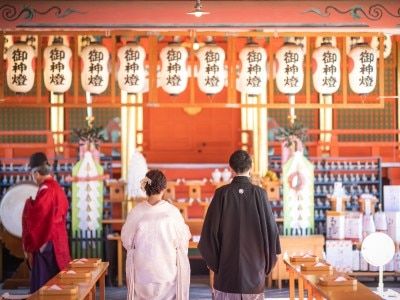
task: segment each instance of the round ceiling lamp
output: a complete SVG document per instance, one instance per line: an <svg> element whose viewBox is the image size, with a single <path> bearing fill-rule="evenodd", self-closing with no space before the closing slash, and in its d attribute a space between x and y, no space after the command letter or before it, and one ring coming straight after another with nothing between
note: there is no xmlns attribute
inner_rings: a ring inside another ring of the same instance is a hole
<svg viewBox="0 0 400 300"><path fill-rule="evenodd" d="M186 14L193 15L196 17L200 17L204 15L210 14L209 12L202 10L202 7L201 0L196 0L195 3L194 10L190 12L189 12Z"/></svg>

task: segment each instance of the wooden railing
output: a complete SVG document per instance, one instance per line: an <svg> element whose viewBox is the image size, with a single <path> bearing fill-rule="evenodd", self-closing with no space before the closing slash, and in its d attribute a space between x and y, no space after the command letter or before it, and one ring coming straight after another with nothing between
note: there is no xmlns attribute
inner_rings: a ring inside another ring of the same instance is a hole
<svg viewBox="0 0 400 300"><path fill-rule="evenodd" d="M308 131L309 140L305 143L310 156L329 156L333 157L346 156L378 156L382 157L384 161L400 161L400 141L399 143L400 130L390 129L336 129L331 131L313 130ZM281 142L277 141L268 142L269 146L274 148L274 154L280 154L281 148ZM342 139L347 136L352 137L357 136L359 141L352 140L347 142ZM325 139L321 141L321 135L325 134ZM383 135L387 137L385 140L381 138ZM326 137L330 135L329 139Z"/></svg>
<svg viewBox="0 0 400 300"><path fill-rule="evenodd" d="M313 130L308 130L309 140L305 143L310 156L329 156L333 157L344 156L378 156L382 157L384 161L400 161L400 130L388 129L337 129L330 131ZM11 136L31 137L33 136L44 137L44 142L30 142L26 143L20 142L7 143L7 142L0 143L0 157L7 158L11 158L26 157L34 151L44 151L50 159L60 156L64 158L73 158L78 156L78 147L77 143L71 141L71 131L67 131L55 133L48 131L29 131L0 131L0 137ZM113 149L120 151L121 147L121 143L101 143L101 152L110 155ZM268 145L274 148L275 154L280 154L281 144L279 141L269 141ZM240 131L247 134L249 138L246 146L251 153L252 150L252 136L251 132ZM64 142L61 144L56 144L53 138L54 134L59 134L64 136ZM355 136L359 137L360 141L342 141L345 136ZM321 134L330 135L330 139L321 140ZM380 137L384 135L389 140L382 140ZM62 148L62 152L57 151ZM365 142L361 140L365 138Z"/></svg>

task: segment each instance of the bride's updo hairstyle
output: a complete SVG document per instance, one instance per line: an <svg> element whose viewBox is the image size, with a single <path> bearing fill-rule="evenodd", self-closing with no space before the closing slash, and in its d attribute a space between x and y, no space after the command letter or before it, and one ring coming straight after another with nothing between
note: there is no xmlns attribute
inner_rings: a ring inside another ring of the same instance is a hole
<svg viewBox="0 0 400 300"><path fill-rule="evenodd" d="M144 189L146 193L147 196L155 195L158 194L165 189L166 189L167 184L167 180L164 174L159 170L155 169L156 170L151 170L146 173L146 176L144 180Z"/></svg>

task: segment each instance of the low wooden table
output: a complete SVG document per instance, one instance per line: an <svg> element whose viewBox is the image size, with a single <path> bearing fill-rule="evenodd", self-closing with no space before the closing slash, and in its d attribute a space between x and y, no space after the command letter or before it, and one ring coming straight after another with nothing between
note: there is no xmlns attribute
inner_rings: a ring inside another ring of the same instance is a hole
<svg viewBox="0 0 400 300"><path fill-rule="evenodd" d="M107 240L112 240L117 242L117 283L118 287L122 287L123 283L123 250L121 236L118 234L108 234L107 236Z"/></svg>
<svg viewBox="0 0 400 300"><path fill-rule="evenodd" d="M295 298L295 281L297 278L299 293L299 300L304 300L304 289L307 290L307 298L310 299L322 300L324 298L332 300L345 300L349 299L360 300L381 299L378 295L371 291L369 288L357 281L357 285L353 286L325 286L318 284L319 278L321 275L330 274L339 274L336 270L328 271L301 271L300 266L301 263L292 263L287 259L283 259L289 273L289 299L294 300Z"/></svg>
<svg viewBox="0 0 400 300"><path fill-rule="evenodd" d="M107 273L109 262L101 262L97 268L93 268L92 275L91 279L87 281L74 281L78 288L77 300L96 300L96 283L99 283L99 300L105 300L105 276ZM49 280L45 285L71 285L71 279L67 279L66 282L60 278L56 274L56 276ZM40 296L39 291L37 291L28 298L30 300L34 300L55 299L54 295L49 298ZM57 297L56 295L57 300L63 300L62 297Z"/></svg>

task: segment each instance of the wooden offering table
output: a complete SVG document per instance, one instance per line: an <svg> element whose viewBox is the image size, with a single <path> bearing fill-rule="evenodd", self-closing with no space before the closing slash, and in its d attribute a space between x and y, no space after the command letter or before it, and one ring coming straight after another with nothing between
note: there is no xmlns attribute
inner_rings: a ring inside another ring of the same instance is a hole
<svg viewBox="0 0 400 300"><path fill-rule="evenodd" d="M78 291L76 295L72 296L54 296L40 295L40 292L38 291L31 295L28 299L31 300L44 300L48 299L59 300L64 300L68 299L75 300L96 300L96 283L99 283L99 300L105 300L105 277L109 264L108 262L102 262L91 271L91 278L87 279L62 279L57 275L48 281L45 286L50 286L54 285L63 286L70 285L72 284L78 286Z"/></svg>
<svg viewBox="0 0 400 300"><path fill-rule="evenodd" d="M322 285L320 282L320 277L326 275L339 276L343 275L332 268L332 270L316 271L303 271L300 266L302 262L295 263L285 258L283 261L287 268L289 275L289 294L290 300L295 300L295 280L298 280L298 300L304 300L304 290L307 290L307 298L319 300L325 299L334 300L345 300L349 299L360 300L381 299L378 295L371 291L369 288L357 281L352 285L342 285L336 286Z"/></svg>
<svg viewBox="0 0 400 300"><path fill-rule="evenodd" d="M269 280L277 280L278 288L282 288L282 280L289 279L289 275L286 269L285 265L283 261L283 253L286 252L290 256L294 254L299 254L300 251L304 253L309 253L317 256L322 258L323 249L325 241L324 237L321 235L312 235L310 236L280 236L280 240L281 244L282 254L278 256L278 260L275 266L270 275ZM268 286L272 285L269 282Z"/></svg>

